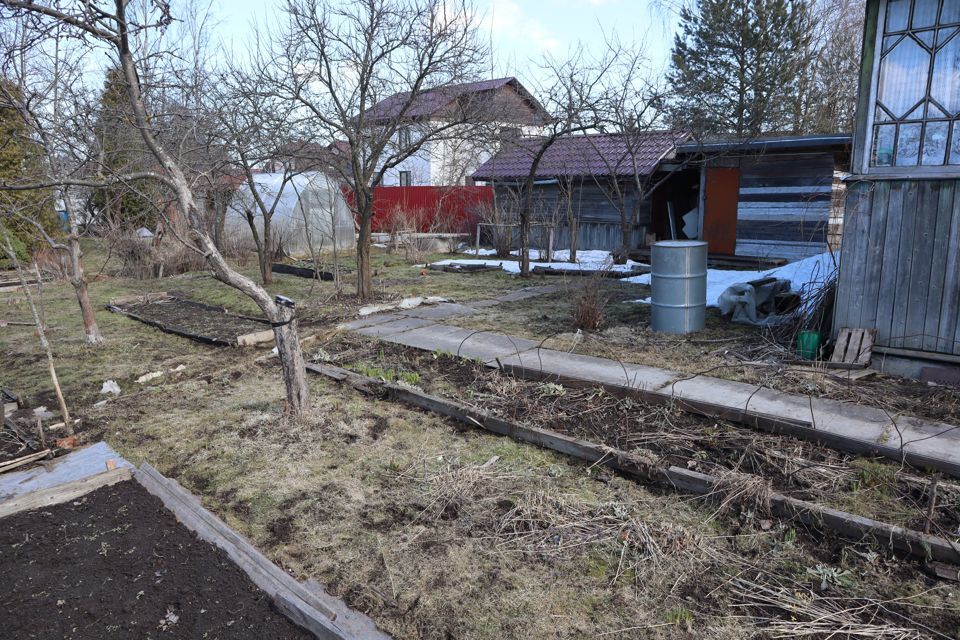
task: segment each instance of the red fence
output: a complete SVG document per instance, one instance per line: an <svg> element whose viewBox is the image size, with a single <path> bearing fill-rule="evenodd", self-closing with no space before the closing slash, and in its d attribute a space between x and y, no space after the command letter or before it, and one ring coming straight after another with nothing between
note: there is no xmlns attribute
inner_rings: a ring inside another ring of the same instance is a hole
<svg viewBox="0 0 960 640"><path fill-rule="evenodd" d="M374 207L373 228L374 232L387 232L415 228L421 232L442 232L469 233L476 229L479 208L493 205L493 188L488 186L463 186L449 187L415 186L411 187L375 187L374 192Z"/></svg>

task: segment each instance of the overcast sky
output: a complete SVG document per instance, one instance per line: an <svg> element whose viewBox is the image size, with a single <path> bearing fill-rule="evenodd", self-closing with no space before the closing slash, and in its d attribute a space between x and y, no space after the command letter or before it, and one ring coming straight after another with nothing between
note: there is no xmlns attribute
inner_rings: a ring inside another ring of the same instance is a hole
<svg viewBox="0 0 960 640"><path fill-rule="evenodd" d="M666 68L674 25L670 19L648 8L648 0L475 0L485 33L491 40L494 53L493 76L518 75L521 79L531 60L540 59L545 51L560 56L581 42L588 47L598 47L603 44L604 34L615 33L624 41L645 41L653 72ZM224 39L227 48L242 46L250 32L252 21L270 20L281 8L284 0L232 0L224 3L215 3L215 12L220 21L217 31Z"/></svg>

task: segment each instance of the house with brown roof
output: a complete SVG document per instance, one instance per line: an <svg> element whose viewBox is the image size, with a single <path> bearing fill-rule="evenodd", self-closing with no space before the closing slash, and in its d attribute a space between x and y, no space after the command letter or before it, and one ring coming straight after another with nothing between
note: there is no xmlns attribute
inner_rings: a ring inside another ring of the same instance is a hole
<svg viewBox="0 0 960 640"><path fill-rule="evenodd" d="M561 137L544 149L544 139L536 137L512 140L473 173L474 180L494 186L496 205L503 219L514 219L523 203L523 188L537 157L541 155L534 171L533 196L534 243L559 249L569 248L571 237L577 237L577 249L620 250L626 242L628 250L644 245L656 219L666 216L667 200L650 197L661 183L675 184L677 207L695 206L696 195L678 185L696 183L696 172L679 169L661 170L662 163L675 155L677 146L689 139L689 133L681 131L654 131L625 134L583 134Z"/></svg>
<svg viewBox="0 0 960 640"><path fill-rule="evenodd" d="M572 228L577 232L577 249L631 250L661 239L706 239L712 254L795 260L839 247L843 221L842 178L849 169L850 135L785 136L740 140L696 141L683 131L654 131L617 134L572 135L556 140L544 153L535 172L534 216L542 228L554 228L553 248L568 248ZM543 141L536 138L518 140L504 148L475 172L474 179L494 185L497 205L508 215L521 205L520 191Z"/></svg>
<svg viewBox="0 0 960 640"><path fill-rule="evenodd" d="M408 146L426 127L435 130L438 124L455 123L466 117L470 125L453 125L442 135L425 143L419 152L386 173L382 186L452 186L472 184L472 173L499 150L502 140L537 133L549 116L540 104L515 77L443 86L420 93L411 102L406 93L398 93L379 102L364 115L372 127L381 122L400 120L402 124L396 136L398 146ZM483 135L476 135L477 124L483 124Z"/></svg>

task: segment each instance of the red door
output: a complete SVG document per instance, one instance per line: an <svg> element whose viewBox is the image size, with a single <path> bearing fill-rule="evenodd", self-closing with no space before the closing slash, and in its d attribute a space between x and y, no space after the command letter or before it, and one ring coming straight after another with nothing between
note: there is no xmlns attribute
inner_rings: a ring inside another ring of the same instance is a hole
<svg viewBox="0 0 960 640"><path fill-rule="evenodd" d="M706 168L704 199L704 214L702 226L703 233L702 239L707 241L709 253L734 255L736 248L736 229L739 194L739 182L740 172L739 168L715 168Z"/></svg>

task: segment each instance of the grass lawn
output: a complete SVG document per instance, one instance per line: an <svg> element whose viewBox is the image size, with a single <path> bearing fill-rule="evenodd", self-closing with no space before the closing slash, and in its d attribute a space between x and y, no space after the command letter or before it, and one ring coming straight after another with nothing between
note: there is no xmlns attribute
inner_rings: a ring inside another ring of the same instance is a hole
<svg viewBox="0 0 960 640"><path fill-rule="evenodd" d="M802 626L814 617L813 604L828 608L833 626L933 628L949 639L960 629L960 601L955 584L930 582L914 565L875 553L868 544L850 545L808 534L791 522L769 522L751 510L718 514L715 505L655 490L546 451L469 429L436 416L366 396L324 380L311 378L313 409L305 421L294 425L281 414L283 390L278 367L264 349L205 346L102 310L108 299L137 292L172 291L243 314L257 312L250 302L202 272L150 282L113 277L110 263L90 290L107 344L95 349L84 346L78 310L70 286L62 282L43 287L43 306L67 402L82 420L82 441L105 440L133 463L148 461L201 497L204 503L300 579L316 578L398 638L677 638L771 638L771 624ZM461 275L422 271L391 255L378 255L376 283L381 296L440 295L460 301L479 299L555 279L520 280L501 273ZM55 406L38 340L29 328L0 327L0 384L23 394L29 403ZM307 333L335 334L335 323L356 313L355 302L335 296L331 285L280 275L270 289L299 301ZM570 331L550 313L533 311L543 298L502 306L468 320L501 331ZM20 293L0 296L0 319L23 320L30 315ZM610 308L626 323L635 317L641 327L645 308L618 301ZM101 384L110 378L118 381L123 394L96 408ZM649 335L649 349L660 349L661 367L684 363ZM105 256L91 245L88 269L95 272ZM159 369L168 373L141 386L135 378ZM545 302L561 310L565 297L558 294ZM641 290L622 289L623 299L644 296Z"/></svg>

